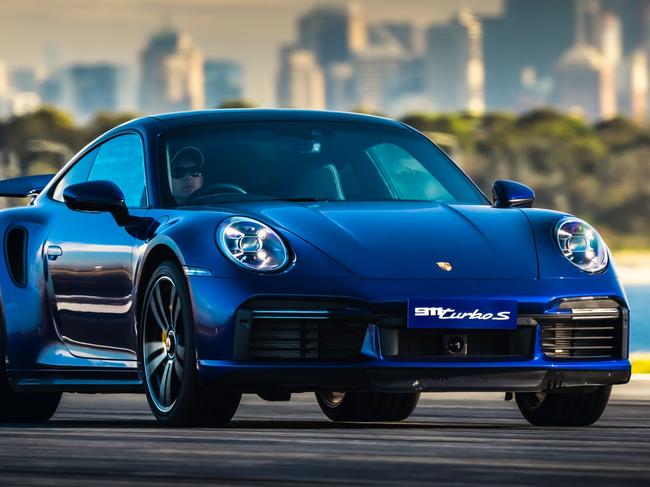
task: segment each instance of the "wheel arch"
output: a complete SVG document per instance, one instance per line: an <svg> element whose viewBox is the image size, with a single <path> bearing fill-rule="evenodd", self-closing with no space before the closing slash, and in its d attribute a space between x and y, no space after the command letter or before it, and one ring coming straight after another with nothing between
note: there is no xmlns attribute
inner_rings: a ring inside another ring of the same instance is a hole
<svg viewBox="0 0 650 487"><path fill-rule="evenodd" d="M151 245L148 249L142 259L140 267L136 280L135 294L136 298L135 303L136 303L135 318L137 326L139 327L139 320L145 296L144 295L149 280L157 267L163 262L170 260L176 262L181 268L183 265L183 260L180 256L177 247L170 241L164 240Z"/></svg>

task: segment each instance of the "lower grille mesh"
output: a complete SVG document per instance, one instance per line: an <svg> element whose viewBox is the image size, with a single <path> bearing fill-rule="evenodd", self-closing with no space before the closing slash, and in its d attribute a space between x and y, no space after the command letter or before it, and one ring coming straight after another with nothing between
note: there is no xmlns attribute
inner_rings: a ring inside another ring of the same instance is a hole
<svg viewBox="0 0 650 487"><path fill-rule="evenodd" d="M335 299L309 300L280 300L261 298L250 301L237 311L233 355L236 360L279 360L326 361L363 359L362 348L368 324L376 325L380 331L382 354L387 357L445 357L446 333L462 334L467 344L466 354L453 357L458 360L486 357L521 358L533 356L536 331L540 328L542 352L551 359L618 359L627 357L628 311L616 301L604 298L587 298L564 301L544 314L519 316L522 324L515 330L505 332L497 330L413 330L406 327L406 307L404 303L372 305Z"/></svg>
<svg viewBox="0 0 650 487"><path fill-rule="evenodd" d="M586 308L584 302L580 308L575 303L564 303L560 308L568 310L567 317L542 325L542 349L547 356L553 358L619 358L621 354L624 327L623 322L623 316L616 304L609 301L605 303L592 302L592 308ZM572 304L577 308L571 309Z"/></svg>
<svg viewBox="0 0 650 487"><path fill-rule="evenodd" d="M250 313L250 334L247 355L248 359L281 359L332 360L353 358L359 356L365 333L365 322L356 323L353 317L340 316L329 310L287 309L252 309Z"/></svg>

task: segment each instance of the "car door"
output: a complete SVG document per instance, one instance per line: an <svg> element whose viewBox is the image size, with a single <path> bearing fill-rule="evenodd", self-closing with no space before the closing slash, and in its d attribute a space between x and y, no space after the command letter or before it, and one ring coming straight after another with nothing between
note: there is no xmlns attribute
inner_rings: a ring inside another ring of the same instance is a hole
<svg viewBox="0 0 650 487"><path fill-rule="evenodd" d="M76 211L68 209L55 225L45 244L49 277L51 306L58 332L70 351L77 356L105 359L132 360L136 358L136 335L134 327L134 307L133 250L136 236L128 227L118 225L110 213ZM114 182L123 192L129 213L134 217L145 216L147 204L144 151L141 137L135 133L125 133L107 140L81 159L55 188L52 198L61 200L65 186L83 181L106 180Z"/></svg>

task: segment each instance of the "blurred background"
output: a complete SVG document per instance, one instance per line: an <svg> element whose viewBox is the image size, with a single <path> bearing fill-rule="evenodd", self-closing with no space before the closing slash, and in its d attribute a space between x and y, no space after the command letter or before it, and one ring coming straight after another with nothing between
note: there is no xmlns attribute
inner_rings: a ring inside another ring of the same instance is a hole
<svg viewBox="0 0 650 487"><path fill-rule="evenodd" d="M0 7L0 178L55 171L93 137L121 122L139 115L168 111L228 107L287 107L355 111L389 115L415 126L440 145L490 194L491 183L498 178L516 179L536 189L536 205L570 212L595 224L611 246L632 304L632 350L650 350L650 0L320 0L2 0Z"/></svg>

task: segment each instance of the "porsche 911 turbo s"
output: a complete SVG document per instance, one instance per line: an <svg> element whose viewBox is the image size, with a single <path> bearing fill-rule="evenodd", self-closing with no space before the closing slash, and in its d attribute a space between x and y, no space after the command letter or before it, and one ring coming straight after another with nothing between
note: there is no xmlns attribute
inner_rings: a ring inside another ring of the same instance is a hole
<svg viewBox="0 0 650 487"><path fill-rule="evenodd" d="M220 110L168 114L141 118L112 129L85 147L56 175L24 177L0 182L0 196L32 197L29 205L0 211L3 248L0 277L1 327L0 421L47 421L55 412L62 392L144 392L155 417L165 425L225 425L236 412L242 393L257 394L266 400L289 400L292 393L314 392L322 411L333 421L400 421L410 416L422 391L499 391L514 399L526 420L537 425L590 425L601 416L613 385L629 381L628 306L605 243L593 227L572 215L532 208L535 192L521 184L501 179L494 184L492 202L434 143L412 128L392 120L356 114L291 110Z"/></svg>

